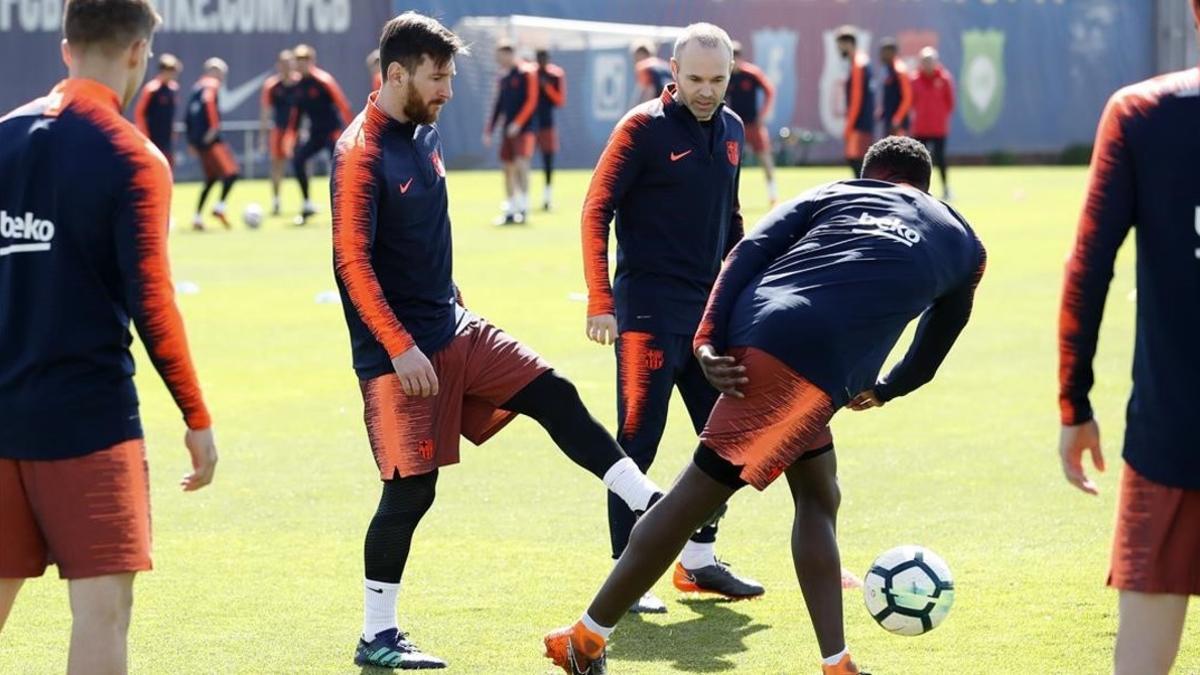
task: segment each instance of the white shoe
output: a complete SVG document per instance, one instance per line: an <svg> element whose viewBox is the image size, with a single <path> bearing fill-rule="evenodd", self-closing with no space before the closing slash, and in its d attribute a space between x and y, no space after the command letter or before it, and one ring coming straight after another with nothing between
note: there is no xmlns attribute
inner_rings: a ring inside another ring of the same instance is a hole
<svg viewBox="0 0 1200 675"><path fill-rule="evenodd" d="M639 598L629 610L630 613L643 614L658 614L667 613L667 608L664 602L650 591L647 591L644 595Z"/></svg>

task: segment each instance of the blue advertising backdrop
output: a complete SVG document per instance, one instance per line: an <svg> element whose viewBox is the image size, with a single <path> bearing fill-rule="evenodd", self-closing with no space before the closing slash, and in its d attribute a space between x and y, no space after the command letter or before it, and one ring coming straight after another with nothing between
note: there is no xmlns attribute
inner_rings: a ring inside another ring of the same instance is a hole
<svg viewBox="0 0 1200 675"><path fill-rule="evenodd" d="M832 30L845 22L862 27L860 44L872 54L884 35L898 39L903 57L912 58L922 46L935 45L957 82L959 95L951 130L950 151L961 154L1052 152L1074 143L1090 143L1103 102L1115 88L1152 75L1155 59L1153 3L1105 0L647 0L157 0L166 22L154 49L176 53L185 63L184 90L194 81L200 63L208 56L222 56L232 68L222 102L226 120L247 122L258 119L258 90L279 49L305 41L317 48L320 66L336 75L354 106L362 105L370 85L363 58L376 44L380 25L393 13L413 9L434 15L453 28L473 25L469 18L523 15L676 27L702 20L720 24L745 45L748 57L762 66L778 85L779 97L770 126L773 133L784 127L814 131L813 159L837 159L843 104L840 93L844 69L833 48ZM629 54L624 48L572 49L570 40L544 30L537 45L549 47L568 74L567 106L560 116L561 166L592 166L615 120L631 100L633 84ZM58 51L62 0L0 0L0 108L10 109L48 90L64 73ZM491 40L466 31L477 45L473 54L459 58L455 97L441 118L448 165L457 168L495 166L494 152L482 150L479 137L493 91ZM252 149L255 143L232 141L239 154Z"/></svg>

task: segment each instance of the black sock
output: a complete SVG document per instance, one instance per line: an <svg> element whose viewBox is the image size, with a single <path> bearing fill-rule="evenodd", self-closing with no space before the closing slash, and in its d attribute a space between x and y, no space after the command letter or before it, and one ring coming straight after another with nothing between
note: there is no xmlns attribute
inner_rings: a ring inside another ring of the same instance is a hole
<svg viewBox="0 0 1200 675"><path fill-rule="evenodd" d="M214 180L206 180L200 194L196 212L198 214L202 213L206 201L210 191L217 181Z"/></svg>
<svg viewBox="0 0 1200 675"><path fill-rule="evenodd" d="M239 176L237 173L224 179L220 200L224 203L234 183L238 180Z"/></svg>
<svg viewBox="0 0 1200 675"><path fill-rule="evenodd" d="M547 187L551 186L552 182L554 158L554 153L543 153L545 184Z"/></svg>
<svg viewBox="0 0 1200 675"><path fill-rule="evenodd" d="M552 370L542 374L500 407L532 418L545 428L558 447L574 462L602 479L611 466L626 456L623 450L598 421L590 415L573 384Z"/></svg>
<svg viewBox="0 0 1200 675"><path fill-rule="evenodd" d="M385 583L400 583L409 553L414 532L422 517L433 504L438 471L426 474L385 481L377 510L367 530L364 546L365 578Z"/></svg>

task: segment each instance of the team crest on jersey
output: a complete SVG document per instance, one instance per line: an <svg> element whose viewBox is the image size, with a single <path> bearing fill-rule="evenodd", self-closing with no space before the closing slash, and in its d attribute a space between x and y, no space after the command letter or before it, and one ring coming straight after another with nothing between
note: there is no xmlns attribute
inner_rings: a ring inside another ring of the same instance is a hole
<svg viewBox="0 0 1200 675"><path fill-rule="evenodd" d="M656 349L648 349L644 355L644 359L646 368L652 371L656 371L662 368L664 364L664 351Z"/></svg>
<svg viewBox="0 0 1200 675"><path fill-rule="evenodd" d="M444 178L446 174L444 164L439 152L436 149L430 156L434 169L438 176Z"/></svg>
<svg viewBox="0 0 1200 675"><path fill-rule="evenodd" d="M726 143L727 157L731 165L736 166L740 164L740 144L736 141L727 141Z"/></svg>
<svg viewBox="0 0 1200 675"><path fill-rule="evenodd" d="M433 459L434 451L434 444L432 439L424 439L418 442L418 452L422 458L428 461Z"/></svg>

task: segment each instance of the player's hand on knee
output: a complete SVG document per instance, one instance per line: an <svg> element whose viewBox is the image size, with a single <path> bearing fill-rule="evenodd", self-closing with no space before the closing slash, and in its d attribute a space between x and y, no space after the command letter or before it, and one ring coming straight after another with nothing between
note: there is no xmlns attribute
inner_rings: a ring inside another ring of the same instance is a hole
<svg viewBox="0 0 1200 675"><path fill-rule="evenodd" d="M749 383L744 366L739 365L734 357L719 355L711 345L702 345L696 351L696 356L706 378L715 389L724 394L743 399L744 395L740 390L741 387Z"/></svg>
<svg viewBox="0 0 1200 675"><path fill-rule="evenodd" d="M1085 493L1098 495L1098 488L1087 475L1083 467L1083 453L1090 452L1094 466L1100 472L1105 471L1105 464L1101 449L1099 428L1097 422L1093 419L1078 425L1063 425L1060 434L1060 457L1064 474L1068 482Z"/></svg>
<svg viewBox="0 0 1200 675"><path fill-rule="evenodd" d="M404 393L409 396L426 397L433 396L438 393L438 379L431 363L418 347L414 346L392 360L393 367L401 383Z"/></svg>
<svg viewBox="0 0 1200 675"><path fill-rule="evenodd" d="M594 342L604 345L610 345L614 343L617 337L617 324L615 315L611 314L601 314L587 317L587 337Z"/></svg>
<svg viewBox="0 0 1200 675"><path fill-rule="evenodd" d="M212 482L218 457L214 436L212 428L196 430L188 430L185 435L185 444L190 454L193 470L181 480L180 484L184 491L194 491L204 487Z"/></svg>
<svg viewBox="0 0 1200 675"><path fill-rule="evenodd" d="M883 406L884 402L879 399L877 394L874 389L870 389L861 393L852 399L847 405L851 410L861 411Z"/></svg>
<svg viewBox="0 0 1200 675"><path fill-rule="evenodd" d="M482 143L485 148L491 148L493 140L491 134L485 132L481 138Z"/></svg>
<svg viewBox="0 0 1200 675"><path fill-rule="evenodd" d="M506 128L506 136L510 138L514 138L520 134L521 127L515 122L509 124Z"/></svg>

